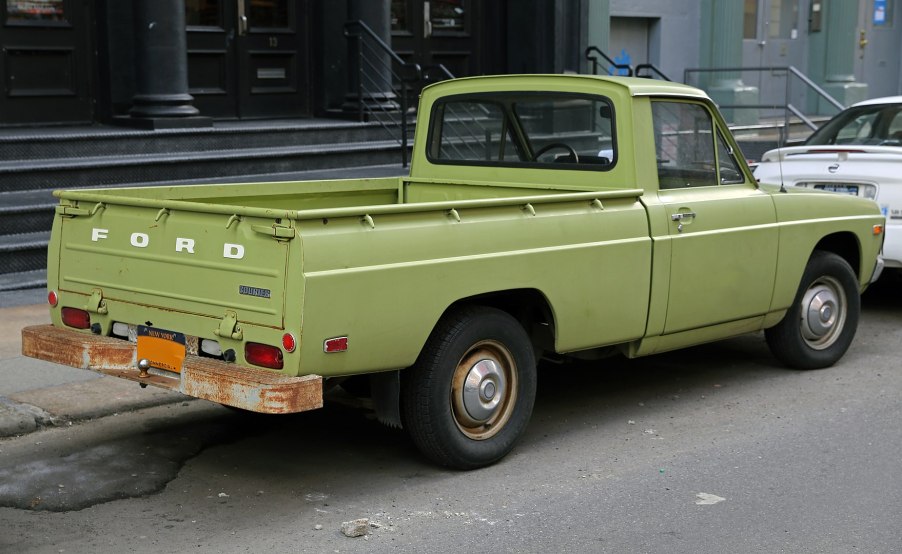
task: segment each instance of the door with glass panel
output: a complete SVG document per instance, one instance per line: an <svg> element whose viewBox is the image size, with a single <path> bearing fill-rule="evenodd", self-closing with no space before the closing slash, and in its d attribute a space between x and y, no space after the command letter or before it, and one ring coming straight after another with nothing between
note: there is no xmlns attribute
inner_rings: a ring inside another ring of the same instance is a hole
<svg viewBox="0 0 902 554"><path fill-rule="evenodd" d="M186 0L186 16L188 39L189 90L202 114L220 118L261 118L305 116L309 114L307 39L307 3L302 0Z"/></svg>
<svg viewBox="0 0 902 554"><path fill-rule="evenodd" d="M481 27L484 23L484 3L477 0L391 0L391 11L392 48L404 59L426 66L444 65L455 77L483 74L481 52Z"/></svg>
<svg viewBox="0 0 902 554"><path fill-rule="evenodd" d="M72 0L0 0L0 101L0 125L29 123L90 122L93 116L90 92L93 76L89 35L87 25L90 20L88 3Z"/></svg>
<svg viewBox="0 0 902 554"><path fill-rule="evenodd" d="M804 71L808 66L806 38L810 32L811 18L817 17L820 9L813 4L808 8L799 0L744 0L743 39L743 50L742 67L780 67L793 66ZM758 87L761 104L784 104L789 76L785 70L744 72L741 77L745 85ZM806 89L796 81L790 91L792 95L787 101L797 106L804 106Z"/></svg>

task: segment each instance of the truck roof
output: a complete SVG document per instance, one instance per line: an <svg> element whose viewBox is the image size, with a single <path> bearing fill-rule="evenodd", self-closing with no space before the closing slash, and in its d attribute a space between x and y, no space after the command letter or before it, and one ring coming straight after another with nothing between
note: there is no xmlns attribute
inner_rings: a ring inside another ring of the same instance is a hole
<svg viewBox="0 0 902 554"><path fill-rule="evenodd" d="M501 90L565 90L570 85L580 84L584 86L590 84L594 81L625 88L631 96L672 96L709 98L702 90L684 84L646 78L573 74L528 74L526 75L497 75L459 78L435 83L424 88L424 90L439 95L450 93L443 88L461 88L460 92L487 92Z"/></svg>

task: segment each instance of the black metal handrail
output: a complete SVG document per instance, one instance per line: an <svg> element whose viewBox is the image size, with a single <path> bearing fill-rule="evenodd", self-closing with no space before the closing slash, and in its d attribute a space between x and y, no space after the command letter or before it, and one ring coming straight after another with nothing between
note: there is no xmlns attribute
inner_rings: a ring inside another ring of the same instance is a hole
<svg viewBox="0 0 902 554"><path fill-rule="evenodd" d="M394 136L393 128L400 128L401 137L397 139L401 147L402 167L408 167L409 141L408 109L410 105L409 94L423 81L423 71L419 64L406 62L364 22L357 20L347 22L344 27L344 35L353 41L357 64L357 77L356 82L358 118L361 122L368 119L377 121L385 130Z"/></svg>
<svg viewBox="0 0 902 554"><path fill-rule="evenodd" d="M633 76L635 72L631 65L625 64L620 64L611 58L596 46L588 46L585 51L585 58L592 63L592 75L598 75L599 63L598 57L592 56L593 52L598 54L614 68L620 70L624 69L628 71L627 76Z"/></svg>
<svg viewBox="0 0 902 554"><path fill-rule="evenodd" d="M684 83L689 83L690 74L711 73L717 73L768 72L772 74L780 71L796 77L805 85L820 97L839 110L844 110L845 106L838 101L799 70L793 66L769 66L767 67L737 67L715 68L693 68L684 70ZM788 137L790 118L792 114L813 131L817 129L817 125L810 119L805 116L801 110L790 102L792 80L787 76L783 103L759 104L720 105L720 109L767 109L774 110L779 109L783 111L784 117L783 127L781 132L780 143L784 142Z"/></svg>
<svg viewBox="0 0 902 554"><path fill-rule="evenodd" d="M636 66L635 71L635 76L645 78L654 78L654 74L656 74L662 79L668 81L673 81L668 77L654 65L649 63L644 63ZM643 69L649 70L649 74L642 74Z"/></svg>

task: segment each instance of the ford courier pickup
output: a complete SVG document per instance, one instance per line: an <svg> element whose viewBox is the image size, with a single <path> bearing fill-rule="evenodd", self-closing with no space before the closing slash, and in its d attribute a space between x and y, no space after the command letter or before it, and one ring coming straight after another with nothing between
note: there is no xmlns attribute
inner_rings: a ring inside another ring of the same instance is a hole
<svg viewBox="0 0 902 554"><path fill-rule="evenodd" d="M423 90L409 176L398 178L59 191L48 262L48 294L53 325L23 329L23 352L29 356L91 370L248 410L281 414L318 408L332 388L368 389L380 420L404 428L427 458L454 468L476 468L502 459L525 431L536 395L536 362L540 356L598 358L612 353L638 357L762 330L776 359L793 368L822 368L836 363L848 349L857 328L861 294L873 277L883 238L884 218L872 200L796 188L767 187L756 183L716 107L702 91L682 85L640 79L561 75L466 78L433 85Z"/></svg>

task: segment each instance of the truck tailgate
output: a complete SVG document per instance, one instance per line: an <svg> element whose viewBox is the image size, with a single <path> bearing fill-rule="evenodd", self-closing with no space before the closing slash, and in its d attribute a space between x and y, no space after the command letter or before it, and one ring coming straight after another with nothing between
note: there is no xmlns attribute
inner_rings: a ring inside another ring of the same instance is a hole
<svg viewBox="0 0 902 554"><path fill-rule="evenodd" d="M225 308L237 311L244 322L282 328L288 249L295 232L287 223L282 227L278 220L195 211L175 210L104 203L87 209L72 209L61 205L54 232L59 236L59 267L64 267L59 284L60 290L90 295L97 288L102 289L104 298L181 312L221 318Z"/></svg>

